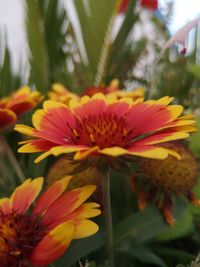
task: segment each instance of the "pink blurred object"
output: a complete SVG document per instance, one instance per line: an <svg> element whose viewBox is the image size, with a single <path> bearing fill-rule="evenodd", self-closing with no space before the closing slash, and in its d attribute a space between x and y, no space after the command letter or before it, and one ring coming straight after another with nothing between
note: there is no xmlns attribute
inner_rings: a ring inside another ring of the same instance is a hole
<svg viewBox="0 0 200 267"><path fill-rule="evenodd" d="M171 37L165 45L163 49L163 52L166 49L171 47L176 43L183 45L183 48L180 53L184 55L185 55L187 51L185 43L186 39L186 38L191 30L196 26L197 26L200 21L200 18L198 18L191 21L181 28L175 35Z"/></svg>

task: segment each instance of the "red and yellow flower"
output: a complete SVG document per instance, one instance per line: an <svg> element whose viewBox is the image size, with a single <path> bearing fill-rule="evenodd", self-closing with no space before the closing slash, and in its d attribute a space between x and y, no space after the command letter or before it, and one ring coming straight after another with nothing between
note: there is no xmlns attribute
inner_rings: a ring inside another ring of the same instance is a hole
<svg viewBox="0 0 200 267"><path fill-rule="evenodd" d="M85 186L81 188L77 188L68 192L64 192L69 182L70 178L64 178L55 183L40 196L33 208L30 209L31 204L35 201L42 188L44 178L40 177L33 180L28 179L14 191L10 198L4 198L0 199L0 258L1 259L0 266L11 266L13 267L26 266L26 262L35 266L45 266L51 263L63 254L70 244L72 240L90 236L98 231L98 227L95 223L88 219L100 214L99 205L93 202L84 203L90 196L94 192L96 187L92 185Z"/></svg>
<svg viewBox="0 0 200 267"><path fill-rule="evenodd" d="M111 81L111 83L107 86L102 86L94 87L96 86L89 87L84 90L82 94L82 97L86 95L91 97L92 96L97 93L101 93L109 96L113 96L118 98L119 99L125 97L129 97L135 100L139 99L144 97L144 88L140 87L130 91L122 90L119 87L119 80L115 79ZM48 94L49 99L53 100L69 105L69 104L71 100L75 100L79 101L81 97L77 94L71 92L65 87L62 84L56 83L52 85L52 89Z"/></svg>
<svg viewBox="0 0 200 267"><path fill-rule="evenodd" d="M119 88L119 82L117 79L113 79L108 86L90 87L85 90L82 95L87 95L91 97L92 96L97 93L101 93L106 95L109 96L113 96L117 98L118 99L120 99L124 97L128 97L132 99L132 100L136 100L144 97L144 88L140 87L141 88L135 88L134 90L126 91L128 90L123 90Z"/></svg>
<svg viewBox="0 0 200 267"><path fill-rule="evenodd" d="M58 102L48 100L44 102L43 109L36 111L32 118L34 128L20 124L16 125L16 130L21 133L33 137L33 139L22 142L23 146L18 151L24 153L45 152L35 160L38 162L51 154L57 156L65 153L74 155L74 160L81 160L91 155L111 157L115 157L127 155L151 158L164 159L170 154L177 156L179 155L171 150L157 145L160 143L178 139L188 138L188 132L195 131L193 116L188 115L180 116L184 108L179 105L168 105L174 99L169 97L164 97L158 100L151 100L143 102L142 98L134 102L129 98L123 98L119 100L113 97L107 97L101 94L97 94L91 97L86 96L82 97L80 101L71 101L70 107Z"/></svg>
<svg viewBox="0 0 200 267"><path fill-rule="evenodd" d="M35 91L32 92L30 88L26 86L24 86L12 94L10 97L4 98L0 100L0 130L2 130L15 123L18 117L19 116L28 111L34 108L42 99L42 97L39 92Z"/></svg>

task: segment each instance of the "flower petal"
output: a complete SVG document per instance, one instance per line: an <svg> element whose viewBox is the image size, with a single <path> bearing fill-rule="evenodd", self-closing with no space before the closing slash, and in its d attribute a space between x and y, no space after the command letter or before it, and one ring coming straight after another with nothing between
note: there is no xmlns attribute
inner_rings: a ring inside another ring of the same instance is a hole
<svg viewBox="0 0 200 267"><path fill-rule="evenodd" d="M182 27L175 35L171 37L165 45L163 49L163 51L168 48L172 47L175 43L179 43L184 45L185 43L185 39L189 33L191 29L195 27L200 21L200 18L196 18L198 19L195 19L191 21Z"/></svg>
<svg viewBox="0 0 200 267"><path fill-rule="evenodd" d="M128 149L129 153L130 154L134 156L138 156L147 158L158 159L163 159L167 158L168 154L169 154L167 149L161 147L151 146L150 145L144 146L141 145L140 147L139 145Z"/></svg>
<svg viewBox="0 0 200 267"><path fill-rule="evenodd" d="M28 100L20 101L21 102L12 103L12 105L9 105L10 110L11 110L18 116L19 116L28 111L34 108L36 104L33 99L26 99Z"/></svg>
<svg viewBox="0 0 200 267"><path fill-rule="evenodd" d="M64 223L60 225L59 225L47 234L44 238L36 247L32 253L30 257L30 260L33 265L40 266L45 266L51 263L61 256L63 254L70 244L73 238L74 232L74 225L71 223Z"/></svg>
<svg viewBox="0 0 200 267"><path fill-rule="evenodd" d="M67 153L71 153L81 150L79 151L84 150L88 147L84 146L75 145L69 146L71 145L67 146L67 145L65 146L55 146L53 147L48 151L44 153L38 157L36 158L34 162L37 163L39 162L48 156L52 154L52 155L57 156L58 156L65 153L65 154ZM19 152L21 152L20 148L18 151ZM25 146L21 147L21 150L23 147ZM27 149L26 150L27 152Z"/></svg>
<svg viewBox="0 0 200 267"><path fill-rule="evenodd" d="M20 133L30 136L36 137L37 136L36 133L35 129L31 127L25 125L19 124L17 124L14 129Z"/></svg>
<svg viewBox="0 0 200 267"><path fill-rule="evenodd" d="M58 220L51 224L51 226L52 228L61 223L68 221L72 221L76 224L79 224L81 220L90 218L95 217L101 214L101 212L99 208L101 206L97 203L93 202L89 202L83 204L72 212L72 213L66 215L62 217Z"/></svg>
<svg viewBox="0 0 200 267"><path fill-rule="evenodd" d="M8 214L12 212L11 203L10 199L8 198L1 198L0 201L0 211L4 214Z"/></svg>
<svg viewBox="0 0 200 267"><path fill-rule="evenodd" d="M66 137L71 136L71 129L75 127L76 126L76 122L75 118L69 108L65 105L59 102L54 101L50 100L48 100L44 102L43 107L45 109L36 111L33 116L33 125L39 130L40 134L40 136L58 144L65 144L68 142L67 141Z"/></svg>
<svg viewBox="0 0 200 267"><path fill-rule="evenodd" d="M83 204L75 210L70 214L64 217L66 221L67 220L78 220L90 218L95 217L101 214L101 212L99 208L101 206L97 203L93 202L88 202Z"/></svg>
<svg viewBox="0 0 200 267"><path fill-rule="evenodd" d="M164 131L162 131L154 134L150 136L144 138L140 140L133 143L133 146L138 145L152 145L163 142L172 141L174 140L187 138L189 135L188 133L184 132L176 132L168 130Z"/></svg>
<svg viewBox="0 0 200 267"><path fill-rule="evenodd" d="M61 219L62 222L62 218L73 212L75 210L86 200L88 199L95 190L96 186L92 185L88 185L81 188L78 188L73 190L69 192L64 193L47 211L42 219L42 223L50 225L48 226L51 227L56 225L54 223L59 224Z"/></svg>
<svg viewBox="0 0 200 267"><path fill-rule="evenodd" d="M99 226L97 224L90 220L84 219L85 220L81 220L78 224L75 224L75 230L74 237L72 238L77 239L84 238L90 236L94 234L99 230Z"/></svg>
<svg viewBox="0 0 200 267"><path fill-rule="evenodd" d="M83 151L79 150L79 151L75 153L74 158L74 160L82 160L87 157L93 154L97 154L95 153L99 151L99 147L97 146L93 146L95 147L89 148L86 150L81 150Z"/></svg>
<svg viewBox="0 0 200 267"><path fill-rule="evenodd" d="M123 155L128 153L127 149L126 149L119 147L109 147L111 148L106 148L99 151L99 153L106 155L115 157Z"/></svg>
<svg viewBox="0 0 200 267"><path fill-rule="evenodd" d="M11 203L12 209L17 211L19 213L24 213L28 209L40 192L42 188L43 182L43 177L39 177L33 180L29 179L28 179L22 184L16 188L12 195L11 196Z"/></svg>
<svg viewBox="0 0 200 267"><path fill-rule="evenodd" d="M37 202L32 213L33 214L43 214L56 200L60 197L67 187L69 182L70 181L72 177L68 176L56 182L48 189L44 192Z"/></svg>
<svg viewBox="0 0 200 267"><path fill-rule="evenodd" d="M140 136L147 133L161 129L172 119L172 115L170 110L168 110L166 106L160 104L144 102L145 103L138 103L133 106L129 111L127 115L127 120L130 125L134 125L133 137L134 136Z"/></svg>
<svg viewBox="0 0 200 267"><path fill-rule="evenodd" d="M97 116L106 110L107 105L106 104L105 100L104 100L105 97L102 98L104 99L96 99L92 99L86 96L82 97L82 102L86 97L88 100L88 102L75 109L75 114L80 118L84 118L84 117L89 115L92 116L94 115ZM100 94L95 94L98 95Z"/></svg>
<svg viewBox="0 0 200 267"><path fill-rule="evenodd" d="M0 130L1 130L15 123L17 119L17 118L16 114L12 111L8 109L1 109L0 107Z"/></svg>
<svg viewBox="0 0 200 267"><path fill-rule="evenodd" d="M34 139L32 140L27 140L25 144L18 149L18 152L21 153L28 153L39 152L49 150L56 145L56 144L50 141L42 139Z"/></svg>

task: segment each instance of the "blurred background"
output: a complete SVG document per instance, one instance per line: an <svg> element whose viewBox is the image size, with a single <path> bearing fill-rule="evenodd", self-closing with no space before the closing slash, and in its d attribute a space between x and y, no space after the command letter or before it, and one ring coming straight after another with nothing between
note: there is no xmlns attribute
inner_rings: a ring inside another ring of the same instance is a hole
<svg viewBox="0 0 200 267"><path fill-rule="evenodd" d="M27 39L25 27L26 5L26 1L22 0L0 0L0 20L1 42L1 47L3 42L5 46L5 39L12 56L12 64L15 72L18 72L21 67L27 67L28 59L28 52ZM159 9L157 16L159 17L159 13L164 16L166 14L166 10L170 7L169 17L167 21L167 29L169 30L169 34L172 35L186 23L200 15L200 0L192 0L188 1L176 0L159 0L158 10ZM73 21L75 21L75 15L73 7L73 0L59 0L60 4L63 8L68 9Z"/></svg>

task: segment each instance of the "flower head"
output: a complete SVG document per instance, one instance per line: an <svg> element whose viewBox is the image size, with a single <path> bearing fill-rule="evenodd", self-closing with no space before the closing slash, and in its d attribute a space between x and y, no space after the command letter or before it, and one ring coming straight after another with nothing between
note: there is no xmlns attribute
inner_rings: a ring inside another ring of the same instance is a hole
<svg viewBox="0 0 200 267"><path fill-rule="evenodd" d="M175 223L172 213L173 204L172 199L172 195L185 195L193 204L198 205L200 204L200 201L196 199L192 191L197 182L198 172L198 164L191 150L185 145L179 142L174 141L163 144L164 147L175 151L180 154L181 158L178 160L171 156L162 161L160 161L153 159L144 159L140 162L139 166L139 170L138 183L136 177L132 177L133 189L137 193L138 197L138 202L139 208L143 209L147 205L149 201L155 201L158 206L162 209L164 215L167 222L171 224Z"/></svg>
<svg viewBox="0 0 200 267"><path fill-rule="evenodd" d="M4 198L0 199L0 260L1 258L0 266L4 267L9 266L16 267L23 266L27 261L35 266L46 266L62 255L68 247L73 239L79 239L93 234L98 230L98 226L93 222L87 219L100 214L99 205L92 202L88 203L84 203L95 190L95 186L90 185L67 192L64 192L69 182L70 178L64 178L55 183L41 195L33 208L29 211L31 205L35 200L42 188L43 182L43 178L40 177L33 180L28 179L14 191L10 198Z"/></svg>
<svg viewBox="0 0 200 267"><path fill-rule="evenodd" d="M45 101L43 105L43 109L36 111L32 119L35 128L18 124L15 129L24 134L33 137L33 139L22 142L23 146L18 150L23 153L46 152L37 158L36 163L51 154L57 156L64 153L73 154L75 160L81 160L91 155L110 157L115 157L127 155L161 159L167 158L168 154L179 155L171 150L163 147L159 147L158 144L168 141L185 138L189 136L188 132L196 130L194 126L195 122L189 115L179 117L183 109L180 105L167 105L174 99L169 97L164 97L156 101L153 100L143 102L142 98L134 102L129 98L123 98L119 100L113 97L107 97L101 94L97 94L91 97L85 96L79 101L71 101L70 107L58 102L52 101Z"/></svg>
<svg viewBox="0 0 200 267"><path fill-rule="evenodd" d="M78 187L86 185L91 184L91 183L97 186L97 189L95 193L96 194L98 190L101 185L102 173L98 171L98 169L94 167L90 167L82 170L76 170L77 167L79 167L79 163L75 164L74 161L69 160L68 157L64 156L59 158L58 158L53 165L49 168L48 173L46 178L46 182L48 186L51 185L58 180L65 176L69 176L73 179L71 179L67 189L70 190L75 188Z"/></svg>
<svg viewBox="0 0 200 267"><path fill-rule="evenodd" d="M120 99L124 97L128 97L132 99L132 100L136 100L144 97L144 87L136 88L133 90L128 91L126 90L121 90L119 87L119 81L116 79L115 79L111 81L111 82L108 86L90 87L86 89L83 93L83 95L87 95L91 97L92 96L97 93L101 93L111 97L113 96L117 98L118 99Z"/></svg>
<svg viewBox="0 0 200 267"><path fill-rule="evenodd" d="M89 87L84 90L82 94L82 97L86 95L91 97L92 96L97 93L101 93L110 96L114 96L118 98L119 99L123 97L129 97L135 100L140 99L138 98L143 98L144 94L144 88L140 87L130 91L122 90L119 87L119 80L115 79L111 81L111 83L107 86L102 86L94 87L96 86ZM69 105L69 104L71 100L75 100L80 101L81 97L77 94L73 93L68 90L61 84L56 83L52 85L52 91L49 92L48 95L51 100L53 100Z"/></svg>
<svg viewBox="0 0 200 267"><path fill-rule="evenodd" d="M28 111L34 108L42 99L42 97L39 92L35 91L31 92L30 88L26 86L24 86L15 92L9 97L1 99L0 100L0 130L2 130L15 123L18 117L19 116Z"/></svg>
<svg viewBox="0 0 200 267"><path fill-rule="evenodd" d="M82 95L86 95L91 96L97 93L102 93L107 95L107 94L119 92L120 90L119 85L119 81L117 79L113 79L115 80L112 80L110 84L107 86L103 85L103 86L94 87L96 86L89 87L84 90Z"/></svg>
<svg viewBox="0 0 200 267"><path fill-rule="evenodd" d="M140 4L142 7L154 10L157 10L158 8L158 0L140 0Z"/></svg>

